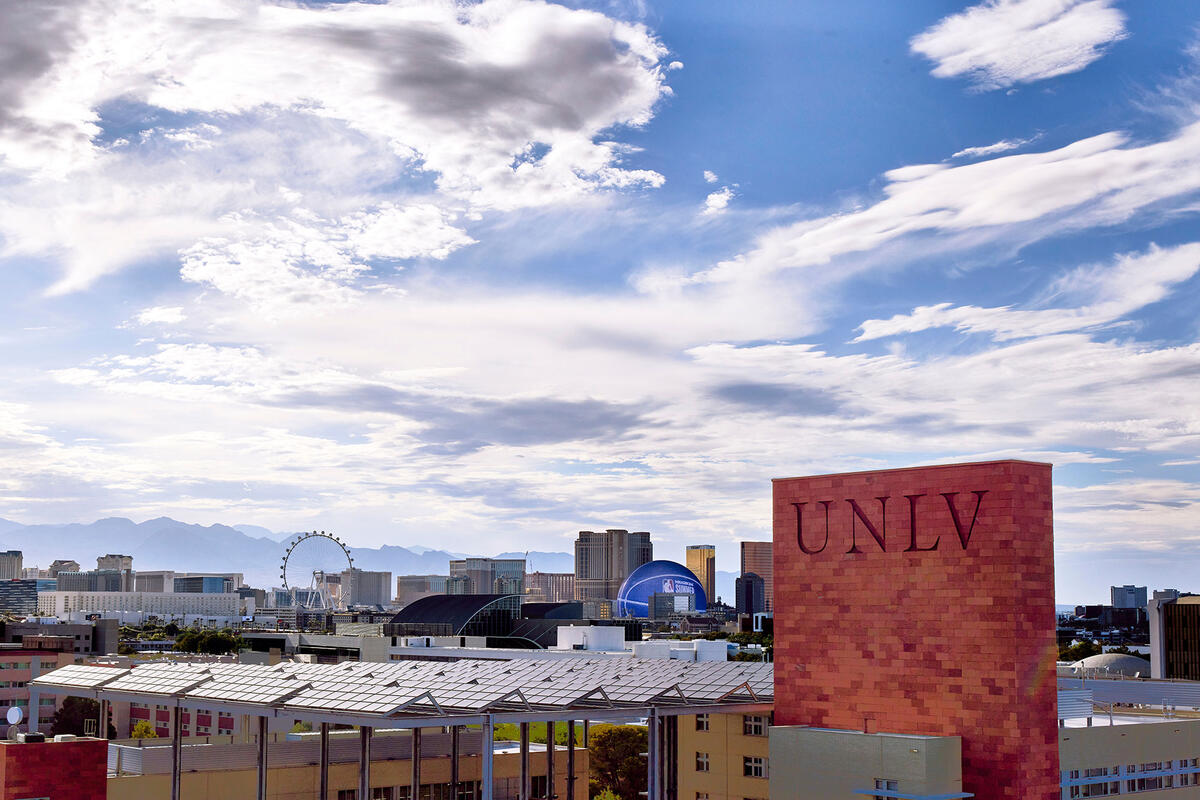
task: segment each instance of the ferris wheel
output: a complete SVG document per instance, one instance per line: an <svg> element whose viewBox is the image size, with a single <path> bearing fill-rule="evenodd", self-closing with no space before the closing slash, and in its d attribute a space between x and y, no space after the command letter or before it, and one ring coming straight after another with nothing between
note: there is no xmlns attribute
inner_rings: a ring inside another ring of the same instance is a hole
<svg viewBox="0 0 1200 800"><path fill-rule="evenodd" d="M301 532L287 545L280 568L283 587L288 593L294 607L319 608L345 608L350 586L342 587L340 581L342 571L353 568L353 561L348 546L334 535L323 531Z"/></svg>

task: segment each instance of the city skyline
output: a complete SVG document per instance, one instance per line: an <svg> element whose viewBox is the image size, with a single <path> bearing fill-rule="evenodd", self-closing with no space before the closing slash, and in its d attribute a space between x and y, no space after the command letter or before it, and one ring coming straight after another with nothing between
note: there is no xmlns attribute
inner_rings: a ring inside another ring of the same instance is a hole
<svg viewBox="0 0 1200 800"><path fill-rule="evenodd" d="M328 4L193 3L185 7L78 1L0 9L0 38L25 54L0 76L0 301L5 380L0 386L0 435L8 469L0 488L0 518L44 524L117 516L339 531L353 546L416 545L483 554L531 549L568 553L580 529L651 531L656 551L682 562L686 544L713 542L721 571L736 571L739 541L767 538L772 478L1006 457L1053 462L1058 596L1068 603L1103 597L1111 585L1191 588L1200 495L1200 426L1194 389L1199 353L1200 31L1186 0L871 4L652 2Z"/></svg>

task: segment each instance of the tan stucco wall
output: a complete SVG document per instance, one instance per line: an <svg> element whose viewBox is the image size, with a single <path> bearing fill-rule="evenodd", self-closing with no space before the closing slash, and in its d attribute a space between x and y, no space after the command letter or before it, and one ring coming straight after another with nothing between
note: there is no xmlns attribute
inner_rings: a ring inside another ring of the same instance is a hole
<svg viewBox="0 0 1200 800"><path fill-rule="evenodd" d="M697 793L708 793L708 800L742 800L746 798L760 798L764 800L769 797L769 778L743 777L743 756L768 757L768 738L764 736L747 736L743 734L743 715L739 713L709 714L709 731L696 731L696 716L682 716L678 717L678 800L696 800ZM710 768L708 773L696 772L696 752L708 752Z"/></svg>

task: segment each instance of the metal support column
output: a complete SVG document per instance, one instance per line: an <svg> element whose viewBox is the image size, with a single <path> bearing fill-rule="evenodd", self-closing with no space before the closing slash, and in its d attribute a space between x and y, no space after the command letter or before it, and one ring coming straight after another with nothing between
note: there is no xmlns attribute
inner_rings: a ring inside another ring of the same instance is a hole
<svg viewBox="0 0 1200 800"><path fill-rule="evenodd" d="M266 716L258 717L257 766L257 800L266 800L267 794L268 750L268 720Z"/></svg>
<svg viewBox="0 0 1200 800"><path fill-rule="evenodd" d="M487 714L481 727L481 800L493 800L494 795L493 786L494 727L492 714Z"/></svg>
<svg viewBox="0 0 1200 800"><path fill-rule="evenodd" d="M109 704L107 700L101 699L99 703L100 710L99 713L99 724L97 736L102 739L107 739L107 725L109 713Z"/></svg>
<svg viewBox="0 0 1200 800"><path fill-rule="evenodd" d="M171 709L172 719L172 763L171 786L171 800L180 800L181 784L181 774L182 770L181 759L182 720L179 706L177 705Z"/></svg>
<svg viewBox="0 0 1200 800"><path fill-rule="evenodd" d="M328 800L329 788L328 784L329 780L329 723L323 721L320 725L320 747L319 800Z"/></svg>
<svg viewBox="0 0 1200 800"><path fill-rule="evenodd" d="M567 769L566 800L574 800L575 796L575 720L568 720L566 724L567 726L567 760L566 765Z"/></svg>
<svg viewBox="0 0 1200 800"><path fill-rule="evenodd" d="M647 757L647 800L661 800L659 789L659 734L658 719L655 711L652 707L649 711L647 719L648 734Z"/></svg>
<svg viewBox="0 0 1200 800"><path fill-rule="evenodd" d="M678 800L678 760L679 756L678 749L678 724L679 718L676 714L666 719L668 736L667 740L666 763L667 770L666 791L666 800Z"/></svg>
<svg viewBox="0 0 1200 800"><path fill-rule="evenodd" d="M546 764L547 786L545 797L549 800L554 800L557 796L555 792L555 730L556 726L554 721L547 721L546 726L546 740L547 744L546 757Z"/></svg>
<svg viewBox="0 0 1200 800"><path fill-rule="evenodd" d="M372 726L360 726L360 764L359 785L357 797L367 800L370 795L371 744Z"/></svg>
<svg viewBox="0 0 1200 800"><path fill-rule="evenodd" d="M519 800L531 800L531 788L529 754L529 722L520 722L520 779Z"/></svg>
<svg viewBox="0 0 1200 800"><path fill-rule="evenodd" d="M460 743L460 733L462 726L456 725L450 727L451 738L450 789L451 789L450 796L451 800L458 800L459 794L459 787L460 777L459 773Z"/></svg>
<svg viewBox="0 0 1200 800"><path fill-rule="evenodd" d="M590 748L590 721L586 718L583 722L583 748Z"/></svg>
<svg viewBox="0 0 1200 800"><path fill-rule="evenodd" d="M422 728L413 728L411 731L412 753L411 764L411 781L410 800L419 800L420 794L421 772L421 740Z"/></svg>

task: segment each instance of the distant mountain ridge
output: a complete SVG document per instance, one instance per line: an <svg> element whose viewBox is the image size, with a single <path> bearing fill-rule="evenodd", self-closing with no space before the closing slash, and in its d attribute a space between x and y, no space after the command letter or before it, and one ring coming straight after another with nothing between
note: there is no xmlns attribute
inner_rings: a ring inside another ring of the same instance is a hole
<svg viewBox="0 0 1200 800"><path fill-rule="evenodd" d="M297 532L276 532L257 525L198 525L161 517L138 523L124 517L111 517L88 523L26 525L0 518L0 550L15 549L23 551L23 565L46 568L56 559L72 559L79 562L83 570L94 569L98 555L117 553L133 556L134 570L171 570L182 572L242 572L248 585L263 589L280 585L279 566L287 543ZM448 561L466 555L422 546L385 545L378 548L350 547L355 566L366 570L389 571L396 575L419 574L448 575ZM498 553L495 558L528 558L528 571L553 572L574 572L574 554L531 550ZM717 595L733 605L735 572L717 571Z"/></svg>
<svg viewBox="0 0 1200 800"><path fill-rule="evenodd" d="M23 565L46 568L56 559L72 559L80 563L82 569L95 569L96 557L113 552L132 556L135 571L168 569L183 572L242 572L249 585L262 589L279 585L279 567L287 542L295 533L277 533L256 525L198 525L161 517L138 523L123 517L111 517L88 523L45 524L27 525L0 518L0 550L15 549L23 551ZM448 561L463 556L442 550L385 545L378 548L351 547L355 565L366 570L390 571L395 575L414 574L448 574ZM573 571L573 556L563 553L536 553L535 568L544 571ZM524 557L522 552L504 557ZM571 566L560 570L561 564L569 562Z"/></svg>

